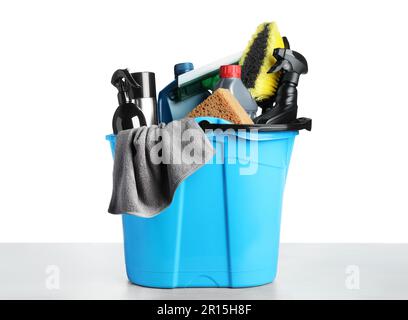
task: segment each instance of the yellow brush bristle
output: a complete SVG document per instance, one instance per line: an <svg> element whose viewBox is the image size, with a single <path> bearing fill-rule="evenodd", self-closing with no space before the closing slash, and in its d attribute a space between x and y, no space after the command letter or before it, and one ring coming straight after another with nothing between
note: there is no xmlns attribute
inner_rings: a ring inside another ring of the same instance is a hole
<svg viewBox="0 0 408 320"><path fill-rule="evenodd" d="M276 48L284 48L284 43L276 23L272 22L270 23L264 23L258 26L256 31L249 42L239 63L242 66L249 57L247 56L251 54L251 50L255 40L264 29L268 27L269 31L267 39L267 43L262 62L257 74L254 86L248 88L253 98L258 101L264 100L274 95L277 89L279 81L280 73L276 73L268 74L269 69L275 64L276 60L273 56L273 50Z"/></svg>

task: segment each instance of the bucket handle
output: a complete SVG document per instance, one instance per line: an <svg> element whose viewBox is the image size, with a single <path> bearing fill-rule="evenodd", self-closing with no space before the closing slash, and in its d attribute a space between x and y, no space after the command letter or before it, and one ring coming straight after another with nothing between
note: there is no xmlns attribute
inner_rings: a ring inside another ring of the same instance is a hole
<svg viewBox="0 0 408 320"><path fill-rule="evenodd" d="M222 123L224 124L215 123L211 123L207 120L202 120L198 123L203 130L209 129L210 130L220 129L224 131L225 130L231 129L235 131L238 130L244 130L248 131L253 130L257 130L261 132L272 132L291 131L295 131L304 130L311 131L312 127L312 119L303 117L297 119L291 123L283 124L253 124L249 125L239 124L230 124Z"/></svg>

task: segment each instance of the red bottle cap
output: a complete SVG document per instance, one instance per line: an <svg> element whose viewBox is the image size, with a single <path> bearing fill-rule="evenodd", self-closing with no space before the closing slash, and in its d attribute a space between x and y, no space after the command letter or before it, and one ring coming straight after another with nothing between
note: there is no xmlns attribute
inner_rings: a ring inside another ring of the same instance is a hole
<svg viewBox="0 0 408 320"><path fill-rule="evenodd" d="M241 66L239 65L225 65L220 67L220 77L223 78L241 78Z"/></svg>

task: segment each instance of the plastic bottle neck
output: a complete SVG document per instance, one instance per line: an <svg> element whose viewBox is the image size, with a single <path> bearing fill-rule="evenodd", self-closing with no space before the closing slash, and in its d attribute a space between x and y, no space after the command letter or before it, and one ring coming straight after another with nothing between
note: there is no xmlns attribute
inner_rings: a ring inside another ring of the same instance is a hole
<svg viewBox="0 0 408 320"><path fill-rule="evenodd" d="M286 72L283 76L282 78L282 82L289 82L297 86L297 83L298 85L300 75L298 73L294 72Z"/></svg>

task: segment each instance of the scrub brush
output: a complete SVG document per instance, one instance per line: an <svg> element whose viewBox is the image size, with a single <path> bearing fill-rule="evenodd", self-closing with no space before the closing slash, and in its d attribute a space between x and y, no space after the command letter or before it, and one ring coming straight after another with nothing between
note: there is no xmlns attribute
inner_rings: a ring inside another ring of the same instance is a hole
<svg viewBox="0 0 408 320"><path fill-rule="evenodd" d="M287 45L280 34L276 22L271 22L269 23L263 23L258 26L256 31L249 42L239 62L242 68L242 75L241 77L244 84L248 89L255 101L262 107L265 105L270 105L273 100L279 83L280 73L267 73L276 62L276 60L273 54L275 48L285 48Z"/></svg>

